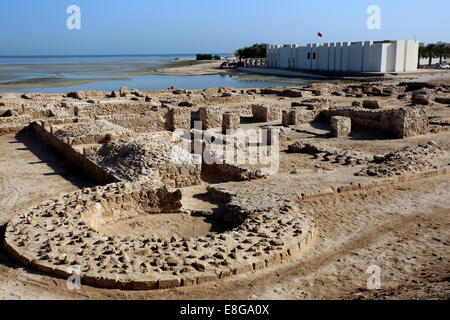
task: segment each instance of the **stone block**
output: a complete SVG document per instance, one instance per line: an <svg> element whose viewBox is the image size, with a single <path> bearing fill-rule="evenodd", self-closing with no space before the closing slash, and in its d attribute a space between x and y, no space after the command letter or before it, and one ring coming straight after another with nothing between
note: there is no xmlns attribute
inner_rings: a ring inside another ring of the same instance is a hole
<svg viewBox="0 0 450 320"><path fill-rule="evenodd" d="M278 105L270 104L254 104L256 105L252 105L252 112L254 120L260 122L269 122L281 120L281 113L282 115L281 109Z"/></svg>
<svg viewBox="0 0 450 320"><path fill-rule="evenodd" d="M335 116L331 118L330 125L331 132L333 136L338 137L348 137L351 132L351 118L347 117Z"/></svg>
<svg viewBox="0 0 450 320"><path fill-rule="evenodd" d="M283 110L282 117L282 124L285 126L294 125L311 122L315 120L319 113L315 111L311 110L307 110L295 108L293 109L287 110Z"/></svg>
<svg viewBox="0 0 450 320"><path fill-rule="evenodd" d="M293 98L298 97L311 97L312 95L311 91L301 90L303 89L290 88L292 89L287 89L283 91L280 95L285 97L289 97Z"/></svg>
<svg viewBox="0 0 450 320"><path fill-rule="evenodd" d="M168 113L167 122L167 129L170 131L174 131L178 129L190 129L191 125L191 110L187 108L181 107L179 108L170 108Z"/></svg>
<svg viewBox="0 0 450 320"><path fill-rule="evenodd" d="M361 101L353 101L352 103L352 107L362 107L363 105Z"/></svg>
<svg viewBox="0 0 450 320"><path fill-rule="evenodd" d="M231 132L239 129L240 127L240 116L238 113L232 112L227 112L223 114L222 125L222 133L226 135L227 131Z"/></svg>
<svg viewBox="0 0 450 320"><path fill-rule="evenodd" d="M209 105L204 107L199 108L199 112L200 120L202 123L202 130L206 130L223 126L222 125L223 113L221 106Z"/></svg>
<svg viewBox="0 0 450 320"><path fill-rule="evenodd" d="M412 103L415 105L430 105L431 103L431 102L428 96L424 94L420 94L413 96L412 101Z"/></svg>
<svg viewBox="0 0 450 320"><path fill-rule="evenodd" d="M122 87L119 89L119 93L120 97L126 97L128 92L128 88L126 87Z"/></svg>
<svg viewBox="0 0 450 320"><path fill-rule="evenodd" d="M312 92L314 96L320 96L325 95L329 93L329 90L326 88L322 88L318 89L312 91L314 92Z"/></svg>
<svg viewBox="0 0 450 320"><path fill-rule="evenodd" d="M283 126L296 125L296 121L295 110L283 110L282 113L282 124Z"/></svg>
<svg viewBox="0 0 450 320"><path fill-rule="evenodd" d="M369 109L378 109L382 108L382 107L379 101L375 100L364 100L363 103L363 107Z"/></svg>

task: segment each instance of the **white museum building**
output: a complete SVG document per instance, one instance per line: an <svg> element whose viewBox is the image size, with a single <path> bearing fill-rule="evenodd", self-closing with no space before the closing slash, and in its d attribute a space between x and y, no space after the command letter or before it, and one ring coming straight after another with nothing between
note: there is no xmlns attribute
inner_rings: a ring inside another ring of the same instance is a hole
<svg viewBox="0 0 450 320"><path fill-rule="evenodd" d="M266 67L276 69L309 70L339 71L346 72L405 72L416 71L418 66L419 46L419 41L415 40L388 40L382 41L343 42L318 44L308 44L307 46L287 45L282 46L274 45L268 46Z"/></svg>

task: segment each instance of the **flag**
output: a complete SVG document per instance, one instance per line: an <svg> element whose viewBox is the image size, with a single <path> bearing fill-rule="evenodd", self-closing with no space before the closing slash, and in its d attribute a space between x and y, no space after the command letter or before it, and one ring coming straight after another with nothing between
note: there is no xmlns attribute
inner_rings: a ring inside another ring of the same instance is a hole
<svg viewBox="0 0 450 320"><path fill-rule="evenodd" d="M320 32L318 32L317 36L318 34L318 38L319 37L323 38L323 34Z"/></svg>

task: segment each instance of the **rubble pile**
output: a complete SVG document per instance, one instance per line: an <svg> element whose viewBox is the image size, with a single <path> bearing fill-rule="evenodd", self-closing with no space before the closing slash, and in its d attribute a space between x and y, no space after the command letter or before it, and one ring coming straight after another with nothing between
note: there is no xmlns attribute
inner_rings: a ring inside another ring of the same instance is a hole
<svg viewBox="0 0 450 320"><path fill-rule="evenodd" d="M400 150L382 155L378 155L374 156L373 163L356 174L359 176L365 176L388 177L405 174L406 173L413 173L435 168L431 160L438 157L443 154L442 149L433 142L429 142L425 144L422 144L416 147L406 147Z"/></svg>
<svg viewBox="0 0 450 320"><path fill-rule="evenodd" d="M317 142L297 142L288 146L288 151L295 153L304 153L313 155L315 159L337 163L345 165L361 165L368 164L371 160L371 156L361 152L351 150L347 150L338 148L321 143Z"/></svg>

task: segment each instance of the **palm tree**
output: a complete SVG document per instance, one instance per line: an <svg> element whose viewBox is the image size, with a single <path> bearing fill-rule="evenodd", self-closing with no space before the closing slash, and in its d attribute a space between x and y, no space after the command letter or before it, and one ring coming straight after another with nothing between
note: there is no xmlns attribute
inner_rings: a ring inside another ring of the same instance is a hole
<svg viewBox="0 0 450 320"><path fill-rule="evenodd" d="M442 61L444 57L446 57L448 49L448 48L446 43L438 42L435 47L435 53L436 57L439 57L439 63L442 64Z"/></svg>
<svg viewBox="0 0 450 320"><path fill-rule="evenodd" d="M434 58L438 55L436 53L437 49L437 45L432 43L426 46L426 50L427 56L426 56L429 60L428 67L431 68L432 60Z"/></svg>
<svg viewBox="0 0 450 320"><path fill-rule="evenodd" d="M418 68L420 68L420 59L428 58L428 52L427 48L423 45L420 45L419 48L419 55L418 64Z"/></svg>

